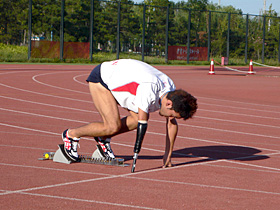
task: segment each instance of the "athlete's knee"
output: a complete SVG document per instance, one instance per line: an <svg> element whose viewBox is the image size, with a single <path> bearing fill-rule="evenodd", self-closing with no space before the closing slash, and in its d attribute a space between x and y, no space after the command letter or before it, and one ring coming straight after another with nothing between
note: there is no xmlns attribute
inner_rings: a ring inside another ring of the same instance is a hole
<svg viewBox="0 0 280 210"><path fill-rule="evenodd" d="M121 123L119 122L115 123L113 123L108 125L106 131L107 135L112 135L118 132L121 128Z"/></svg>

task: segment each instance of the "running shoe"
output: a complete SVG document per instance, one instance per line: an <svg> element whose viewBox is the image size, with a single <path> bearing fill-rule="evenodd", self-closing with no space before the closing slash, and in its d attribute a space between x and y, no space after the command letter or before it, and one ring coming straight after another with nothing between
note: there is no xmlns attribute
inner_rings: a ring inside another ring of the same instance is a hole
<svg viewBox="0 0 280 210"><path fill-rule="evenodd" d="M78 141L79 143L80 138L70 138L68 135L68 129L62 133L62 137L64 144L64 148L65 152L70 159L75 162L79 160L79 157L77 151Z"/></svg>
<svg viewBox="0 0 280 210"><path fill-rule="evenodd" d="M107 158L111 159L115 159L115 156L112 150L110 144L110 140L112 139L108 138L104 140L103 140L99 137L94 137L94 138L99 145L101 146L103 153L104 157Z"/></svg>

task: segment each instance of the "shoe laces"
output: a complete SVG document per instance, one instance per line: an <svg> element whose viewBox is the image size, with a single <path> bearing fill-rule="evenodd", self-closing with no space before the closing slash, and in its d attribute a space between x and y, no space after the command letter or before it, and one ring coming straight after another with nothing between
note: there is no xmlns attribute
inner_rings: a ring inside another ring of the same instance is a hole
<svg viewBox="0 0 280 210"><path fill-rule="evenodd" d="M106 143L103 145L105 145L107 150L112 153L113 153L112 149L111 148L110 143Z"/></svg>
<svg viewBox="0 0 280 210"><path fill-rule="evenodd" d="M72 147L74 152L77 152L77 147L81 148L80 147L80 143L79 145L78 141L72 141Z"/></svg>

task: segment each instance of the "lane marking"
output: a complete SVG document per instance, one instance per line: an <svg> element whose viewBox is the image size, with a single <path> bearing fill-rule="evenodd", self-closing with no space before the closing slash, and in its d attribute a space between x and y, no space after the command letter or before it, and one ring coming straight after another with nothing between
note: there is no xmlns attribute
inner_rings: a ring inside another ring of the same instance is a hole
<svg viewBox="0 0 280 210"><path fill-rule="evenodd" d="M59 199L74 201L85 202L90 203L94 203L106 205L118 206L123 207L127 207L137 209L157 210L162 210L162 209L146 207L142 206L132 205L116 203L108 202L104 201L90 200L86 199L82 199L71 197L66 197L50 195L34 193L21 192L18 194L22 194L36 196L52 198Z"/></svg>
<svg viewBox="0 0 280 210"><path fill-rule="evenodd" d="M280 137L264 135L261 134L249 133L237 131L233 131L224 129L212 128L200 126L197 126L185 124L181 124L181 126L192 127L196 128L212 130L224 132L234 133L246 135L250 135L254 136L263 137L269 138L280 139ZM12 100L16 100L30 103L39 104L44 106L59 107L57 108L67 109L85 112L93 113L97 113L99 112L86 110L80 109L72 108L64 106L60 106L43 103L28 101L19 99L15 99L10 97L0 96L0 97L7 98ZM150 121L156 122L165 123L164 121L151 119Z"/></svg>
<svg viewBox="0 0 280 210"><path fill-rule="evenodd" d="M278 111L263 110L250 108L239 107L231 106L228 105L228 106L225 107L229 108L241 110L244 109L242 110L257 111L263 113L263 112L272 113L276 113L280 114L280 112ZM209 105L212 106L224 107L226 106L225 105L215 104L207 103L199 102L199 104L203 104L209 106Z"/></svg>
<svg viewBox="0 0 280 210"><path fill-rule="evenodd" d="M175 166L174 168L176 168ZM60 135L60 134L59 133L59 135ZM217 162L217 161L216 160L216 162Z"/></svg>
<svg viewBox="0 0 280 210"><path fill-rule="evenodd" d="M139 179L148 181L161 182L171 184L177 184L193 186L205 188L209 188L220 189L227 190L240 191L254 193L268 194L273 195L280 195L280 193L274 192L265 191L259 190L253 190L241 188L228 187L212 185L201 184L191 183L175 181L161 180L154 179L148 178L133 177L134 179ZM128 178L132 178L132 177L128 177Z"/></svg>
<svg viewBox="0 0 280 210"><path fill-rule="evenodd" d="M233 100L220 99L207 97L201 96L200 96L197 98L209 100L214 101L212 100L218 101L234 103L249 105L260 106L270 107L279 108L279 106L270 105L245 102ZM39 71L42 71L42 69L37 69L30 70L30 68L26 68L26 69L19 68L19 70L17 71L13 71L14 72L9 71L9 72L0 73L0 75L4 75L8 74L19 73L33 72L35 73ZM69 69L67 70L62 71L65 72L70 73L73 72L81 72L74 69ZM80 76L87 75L90 73L85 74L77 75L78 77ZM43 69L45 71L51 71L51 69ZM90 72L90 70L89 70L83 70L81 71ZM29 70L31 71L26 71L22 72L22 70ZM264 110L259 110L262 111L266 111ZM0 83L0 85L4 85L2 84ZM169 70L164 70L167 71ZM88 84L83 84L86 85ZM13 88L12 86L11 88ZM27 91L26 89L25 91ZM75 79L74 80L75 82Z"/></svg>
<svg viewBox="0 0 280 210"><path fill-rule="evenodd" d="M78 93L90 95L90 93L89 92L85 92L69 89L68 89L57 86L52 85L38 81L36 78L42 76L53 74L53 72L49 73L38 74L32 77L32 80L38 83L39 84L54 88L67 91ZM56 72L56 74L62 73L66 73L64 72Z"/></svg>
<svg viewBox="0 0 280 210"><path fill-rule="evenodd" d="M256 126L266 127L275 128L279 129L280 127L280 126L269 125L263 124L253 123L240 121L230 120L216 118L206 117L199 116L195 116L195 118L199 118L203 119L212 120L226 122L241 124L251 125Z"/></svg>
<svg viewBox="0 0 280 210"><path fill-rule="evenodd" d="M254 117L255 118L271 119L274 120L280 120L280 118L276 117L270 117L255 115L246 114L230 112L218 111L206 109L199 108L198 110L201 111L212 112L217 113L228 114L238 116Z"/></svg>
<svg viewBox="0 0 280 210"><path fill-rule="evenodd" d="M1 123L0 124L0 125L10 127L26 130L37 132L45 133L53 135L61 136L61 134L48 131L46 131L35 129L24 127L9 124ZM180 136L178 134L177 138L179 138L191 140L201 141L205 142L209 142L219 144L233 145L236 146L253 147L251 146L237 144L227 143L215 141L199 139L198 138L194 138L182 136ZM147 131L148 134L152 134L165 136L167 134L159 133L155 132ZM273 151L277 151L278 153L278 150L274 150L265 148L257 147L259 149ZM134 147L125 144L115 143L114 144L125 146ZM86 140L95 141L89 138L82 138ZM152 150L150 149L145 147L141 147L148 150ZM159 151L163 152L161 150L157 150L153 149L153 151ZM135 133L135 130L134 131Z"/></svg>
<svg viewBox="0 0 280 210"><path fill-rule="evenodd" d="M97 181L110 179L117 178L130 178L130 176L134 176L132 179L142 179L147 181L151 181L167 183L175 184L186 185L201 187L230 190L257 193L276 195L280 195L280 193L274 192L265 191L257 190L253 190L240 188L226 187L222 186L210 185L191 183L181 182L175 181L163 180L144 178L136 177L134 175L146 174L147 173L156 172L164 170L170 170L183 168L192 166L203 165L209 163L207 160L206 162L204 162L189 164L173 167L162 169L164 168L160 168L142 171L136 173L132 173L117 175L110 175L112 176L98 178L88 179L77 181L68 182L64 183L49 185L38 187L29 188L18 190L11 191L7 191L3 193L0 193L0 195L5 195L19 193L31 191L44 189L58 187L76 184L78 184ZM213 163L225 161L226 160L212 160Z"/></svg>

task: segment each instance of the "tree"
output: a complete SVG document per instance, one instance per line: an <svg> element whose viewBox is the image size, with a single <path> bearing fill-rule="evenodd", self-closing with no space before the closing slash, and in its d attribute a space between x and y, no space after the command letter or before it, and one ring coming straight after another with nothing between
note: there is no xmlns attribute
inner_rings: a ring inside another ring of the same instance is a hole
<svg viewBox="0 0 280 210"><path fill-rule="evenodd" d="M165 32L166 26L167 10L167 6L170 2L167 0L147 0L143 3L147 4L146 15L146 38L147 36L146 43L146 50L149 54L155 51L156 55L161 55L163 51L164 53L165 45Z"/></svg>
<svg viewBox="0 0 280 210"><path fill-rule="evenodd" d="M122 0L121 3L121 13L120 32L121 36L120 41L123 45L122 50L124 51L128 51L128 49L131 49L133 45L134 39L139 39L141 34L140 28L140 24L139 19L134 11L133 6L133 2L129 0Z"/></svg>
<svg viewBox="0 0 280 210"><path fill-rule="evenodd" d="M277 17L277 13L276 11L272 9L272 4L271 4L266 14L267 15L266 20L266 37L265 41L266 45L265 50L265 56L268 58L273 58L277 57L279 48L278 46L279 40L279 30L280 20L279 18L275 18Z"/></svg>
<svg viewBox="0 0 280 210"><path fill-rule="evenodd" d="M66 1L65 10L65 41L80 42L89 42L90 20L90 1L86 0L68 0Z"/></svg>
<svg viewBox="0 0 280 210"><path fill-rule="evenodd" d="M27 1L25 0L2 0L0 3L0 9L1 13L0 20L0 41L7 44L21 44L24 36L24 30L28 29L27 28L27 25L24 24L28 23L22 18L27 17L27 10L25 9L21 9L21 5L24 8L28 7L27 6Z"/></svg>
<svg viewBox="0 0 280 210"><path fill-rule="evenodd" d="M60 34L60 27L61 1L59 0L33 0L32 3L32 33L44 39L50 40L51 38L51 32L53 32L54 36L54 40L59 40Z"/></svg>

